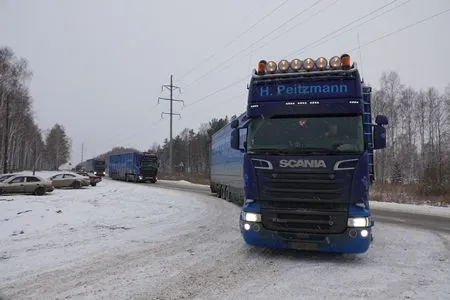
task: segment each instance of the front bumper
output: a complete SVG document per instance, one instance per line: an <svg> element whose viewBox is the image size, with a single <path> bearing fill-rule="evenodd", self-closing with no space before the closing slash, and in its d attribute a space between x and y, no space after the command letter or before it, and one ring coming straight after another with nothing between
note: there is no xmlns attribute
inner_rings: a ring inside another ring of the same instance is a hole
<svg viewBox="0 0 450 300"><path fill-rule="evenodd" d="M271 248L290 249L325 252L350 253L363 253L367 251L372 241L372 232L371 227L359 228L347 228L342 234L299 234L283 232L278 232L265 229L261 223L257 223L240 220L240 228L243 238L248 245ZM364 229L368 234L365 238L360 234Z"/></svg>

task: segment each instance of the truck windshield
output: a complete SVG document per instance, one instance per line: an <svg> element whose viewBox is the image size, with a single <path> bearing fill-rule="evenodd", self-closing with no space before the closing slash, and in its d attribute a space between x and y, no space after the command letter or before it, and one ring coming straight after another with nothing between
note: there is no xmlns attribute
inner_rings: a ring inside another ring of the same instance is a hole
<svg viewBox="0 0 450 300"><path fill-rule="evenodd" d="M256 119L249 124L247 136L247 149L249 153L263 153L296 154L325 153L329 154L350 153L360 153L364 151L363 129L362 116L349 116L327 117L318 116L314 117L281 117L266 119L262 118Z"/></svg>
<svg viewBox="0 0 450 300"><path fill-rule="evenodd" d="M143 167L156 167L157 165L157 160L155 159L153 160L145 160L141 162Z"/></svg>

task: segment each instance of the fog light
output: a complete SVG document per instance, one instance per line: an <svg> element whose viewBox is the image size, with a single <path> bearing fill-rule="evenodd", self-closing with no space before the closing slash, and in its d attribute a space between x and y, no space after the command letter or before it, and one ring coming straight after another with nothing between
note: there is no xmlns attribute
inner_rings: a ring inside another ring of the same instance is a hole
<svg viewBox="0 0 450 300"><path fill-rule="evenodd" d="M251 227L250 224L246 223L244 224L244 228L246 231L250 230Z"/></svg>
<svg viewBox="0 0 450 300"><path fill-rule="evenodd" d="M256 224L253 225L253 229L255 232L259 232L261 228L260 225Z"/></svg>
<svg viewBox="0 0 450 300"><path fill-rule="evenodd" d="M352 238L355 238L357 235L357 231L355 229L351 229L349 232L349 236Z"/></svg>
<svg viewBox="0 0 450 300"><path fill-rule="evenodd" d="M363 238L366 238L368 236L369 232L368 231L364 229L363 231L362 229L360 233Z"/></svg>

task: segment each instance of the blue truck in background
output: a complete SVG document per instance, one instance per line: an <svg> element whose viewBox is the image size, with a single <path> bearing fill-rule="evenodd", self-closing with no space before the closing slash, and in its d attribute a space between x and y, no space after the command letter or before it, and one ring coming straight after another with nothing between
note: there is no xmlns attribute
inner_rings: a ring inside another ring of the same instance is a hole
<svg viewBox="0 0 450 300"><path fill-rule="evenodd" d="M242 236L246 243L254 246L343 253L362 253L367 251L373 239L372 229L374 225L369 204L369 188L374 179L374 150L386 148L387 117L379 114L372 123L371 98L371 87L363 82L356 64L352 62L349 55L333 56L329 61L324 58L274 62L261 60L250 78L247 110L213 135L211 146L211 191L226 200L242 204L239 223Z"/></svg>
<svg viewBox="0 0 450 300"><path fill-rule="evenodd" d="M125 153L112 155L109 156L109 165L108 169L110 178L116 180L120 180L136 182L144 182L149 181L154 184L157 180L159 164L156 154L143 152L144 153L136 152Z"/></svg>

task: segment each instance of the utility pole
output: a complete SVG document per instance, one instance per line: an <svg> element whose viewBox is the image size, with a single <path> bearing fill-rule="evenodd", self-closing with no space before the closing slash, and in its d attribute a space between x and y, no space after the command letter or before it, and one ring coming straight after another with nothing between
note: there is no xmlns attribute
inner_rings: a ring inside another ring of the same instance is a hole
<svg viewBox="0 0 450 300"><path fill-rule="evenodd" d="M173 102L182 102L184 106L184 102L183 100L173 99L173 91L174 89L178 89L181 94L181 88L173 85L173 75L171 75L170 78L170 84L168 85L163 85L161 91L163 91L165 87L167 89L170 91L170 98L168 98L158 97L158 105L160 100L165 100L170 102L170 111L169 113L165 112L161 113L161 119L166 114L170 116L170 133L169 154L169 173L172 174L173 164L173 115L178 115L180 119L181 117L182 116L178 113L174 113L173 110Z"/></svg>
<svg viewBox="0 0 450 300"><path fill-rule="evenodd" d="M8 154L9 134L9 102L10 98L7 94L5 98L6 109L5 114L6 114L5 119L5 127L4 144L3 163L3 174L8 173Z"/></svg>

